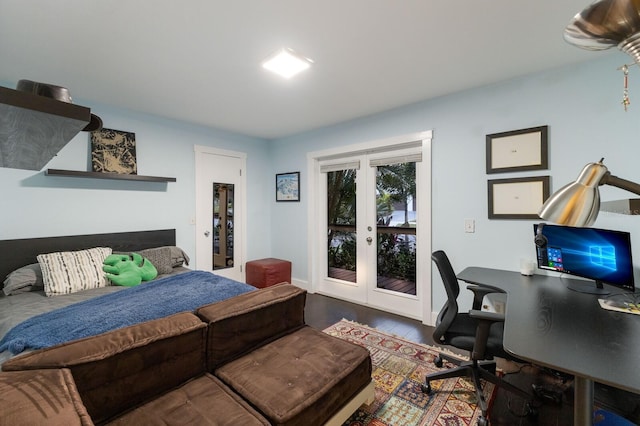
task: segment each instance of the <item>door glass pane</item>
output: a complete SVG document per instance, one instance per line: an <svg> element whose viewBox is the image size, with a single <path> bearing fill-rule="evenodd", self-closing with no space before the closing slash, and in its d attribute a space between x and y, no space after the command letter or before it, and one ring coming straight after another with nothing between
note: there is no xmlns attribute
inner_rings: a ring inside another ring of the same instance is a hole
<svg viewBox="0 0 640 426"><path fill-rule="evenodd" d="M416 295L416 162L409 162L377 167L376 181L377 235L377 287L412 295Z"/></svg>
<svg viewBox="0 0 640 426"><path fill-rule="evenodd" d="M328 253L328 277L356 283L356 188L355 183L356 173L355 169L327 172L327 191L328 221L327 225L328 235L327 249Z"/></svg>
<svg viewBox="0 0 640 426"><path fill-rule="evenodd" d="M233 217L234 199L234 185L226 183L217 183L213 182L213 189L213 270L233 267L234 260L233 253L233 235L234 221Z"/></svg>

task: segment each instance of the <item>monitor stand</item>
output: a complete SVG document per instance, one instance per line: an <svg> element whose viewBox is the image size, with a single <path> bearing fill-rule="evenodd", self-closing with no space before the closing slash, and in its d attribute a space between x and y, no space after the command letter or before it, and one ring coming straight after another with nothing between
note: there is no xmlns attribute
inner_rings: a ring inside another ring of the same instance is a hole
<svg viewBox="0 0 640 426"><path fill-rule="evenodd" d="M602 281L595 281L595 283L588 281L584 281L572 280L567 287L571 290L583 293L601 295L606 295L610 293L610 290L604 289Z"/></svg>

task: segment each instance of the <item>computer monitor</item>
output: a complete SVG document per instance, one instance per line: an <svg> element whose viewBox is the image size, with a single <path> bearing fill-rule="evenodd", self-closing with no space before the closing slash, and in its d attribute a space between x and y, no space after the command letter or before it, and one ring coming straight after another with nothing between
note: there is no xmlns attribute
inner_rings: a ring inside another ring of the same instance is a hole
<svg viewBox="0 0 640 426"><path fill-rule="evenodd" d="M603 282L629 291L635 291L630 233L626 232L592 228L573 227L547 224L534 224L534 235L537 254L537 264L540 269L556 271L589 279L594 282L573 280L568 286L571 290L595 294L609 294L608 290L603 287Z"/></svg>

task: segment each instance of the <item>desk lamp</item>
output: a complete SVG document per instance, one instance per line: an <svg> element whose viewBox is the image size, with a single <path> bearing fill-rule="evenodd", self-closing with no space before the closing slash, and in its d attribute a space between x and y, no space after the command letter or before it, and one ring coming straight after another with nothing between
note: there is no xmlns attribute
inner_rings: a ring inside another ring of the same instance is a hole
<svg viewBox="0 0 640 426"><path fill-rule="evenodd" d="M592 225L596 220L600 207L600 199L598 187L605 184L617 187L631 192L640 195L640 184L635 183L612 175L603 163L604 158L598 162L587 164L580 173L576 181L566 185L551 195L543 205L538 213L539 217L554 223L571 226L584 227Z"/></svg>

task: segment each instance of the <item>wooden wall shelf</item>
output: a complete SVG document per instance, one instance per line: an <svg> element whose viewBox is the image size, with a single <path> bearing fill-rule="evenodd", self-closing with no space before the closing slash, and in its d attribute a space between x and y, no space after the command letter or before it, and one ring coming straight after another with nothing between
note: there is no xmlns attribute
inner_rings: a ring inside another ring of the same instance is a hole
<svg viewBox="0 0 640 426"><path fill-rule="evenodd" d="M46 169L46 175L58 176L75 177L85 178L104 179L138 181L153 182L176 182L176 178L170 177L149 176L128 174L122 174L103 172L92 172L55 169Z"/></svg>

